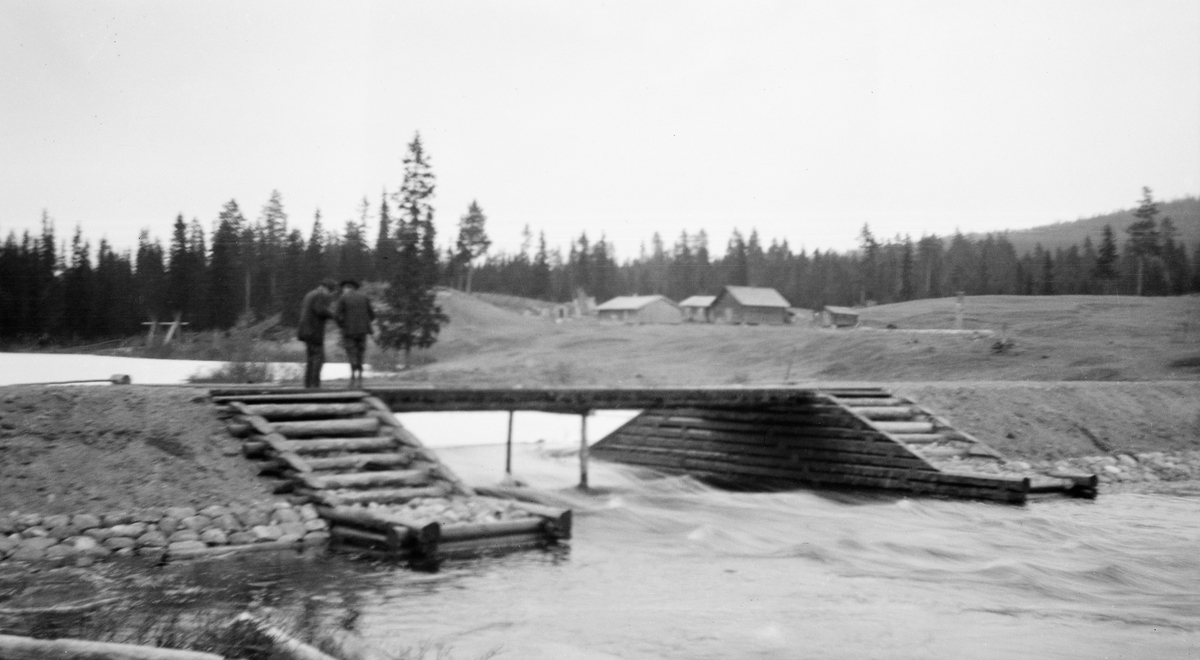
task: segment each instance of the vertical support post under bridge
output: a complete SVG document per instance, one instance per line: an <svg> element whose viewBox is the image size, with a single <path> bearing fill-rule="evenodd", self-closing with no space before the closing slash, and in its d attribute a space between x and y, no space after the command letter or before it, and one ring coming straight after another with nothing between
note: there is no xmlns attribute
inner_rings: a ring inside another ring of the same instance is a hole
<svg viewBox="0 0 1200 660"><path fill-rule="evenodd" d="M587 418L590 411L584 411L581 415L581 435L579 455L580 459L580 489L588 489L588 449L587 426Z"/></svg>
<svg viewBox="0 0 1200 660"><path fill-rule="evenodd" d="M514 411L510 410L508 418L506 452L506 464L505 471L506 475L511 477L512 473L512 452Z"/></svg>

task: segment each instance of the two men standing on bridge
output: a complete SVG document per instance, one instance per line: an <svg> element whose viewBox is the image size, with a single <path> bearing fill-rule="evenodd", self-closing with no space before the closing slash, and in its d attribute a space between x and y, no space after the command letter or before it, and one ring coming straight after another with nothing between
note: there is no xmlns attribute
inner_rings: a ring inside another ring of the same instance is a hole
<svg viewBox="0 0 1200 660"><path fill-rule="evenodd" d="M297 336L306 346L306 366L304 388L319 388L321 371L325 360L324 347L326 321L333 318L341 329L343 347L347 353L351 368L350 387L362 387L363 362L366 346L366 336L372 333L373 309L368 298L359 291L359 283L351 278L341 283L342 294L334 298L339 285L333 279L325 279L318 287L307 293L302 301Z"/></svg>

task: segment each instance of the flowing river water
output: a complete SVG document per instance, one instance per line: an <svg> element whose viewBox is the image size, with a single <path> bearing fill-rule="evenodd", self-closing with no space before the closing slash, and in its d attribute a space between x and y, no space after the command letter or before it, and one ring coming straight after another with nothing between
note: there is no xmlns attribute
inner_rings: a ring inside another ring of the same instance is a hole
<svg viewBox="0 0 1200 660"><path fill-rule="evenodd" d="M309 620L351 628L381 648L445 647L452 658L474 659L496 651L501 658L1180 658L1200 655L1200 496L1103 494L1095 501L1060 499L1015 505L806 490L773 494L720 491L692 480L593 460L589 495L574 490L579 464L561 442L516 445L514 473L568 501L576 512L574 537L567 546L480 559L448 561L435 573L338 556L304 559L257 557L171 566L172 592L208 607L266 606L301 613ZM439 448L443 459L471 483L495 483L504 471L503 445Z"/></svg>

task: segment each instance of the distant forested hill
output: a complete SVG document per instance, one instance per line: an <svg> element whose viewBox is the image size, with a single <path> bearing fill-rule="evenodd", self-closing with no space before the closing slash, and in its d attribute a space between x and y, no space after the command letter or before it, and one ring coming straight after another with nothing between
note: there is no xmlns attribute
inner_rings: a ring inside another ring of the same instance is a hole
<svg viewBox="0 0 1200 660"><path fill-rule="evenodd" d="M1126 239L1125 228L1134 221L1133 212L1136 206L1126 210L1079 220L1057 223L1021 230L1011 230L1005 233L1018 255L1032 251L1039 242L1044 248L1052 251L1056 248L1068 248L1072 245L1081 245L1085 237L1090 236L1094 244L1098 244L1103 226L1111 224L1121 245ZM1166 202L1160 202L1158 218L1171 217L1178 231L1177 240L1190 248L1200 242L1200 198L1187 197ZM974 235L975 240L983 235Z"/></svg>

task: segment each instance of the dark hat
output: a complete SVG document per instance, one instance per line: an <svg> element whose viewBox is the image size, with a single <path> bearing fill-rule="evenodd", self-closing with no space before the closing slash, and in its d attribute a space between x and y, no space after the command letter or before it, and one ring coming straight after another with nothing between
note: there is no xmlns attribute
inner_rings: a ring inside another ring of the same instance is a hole
<svg viewBox="0 0 1200 660"><path fill-rule="evenodd" d="M359 281L355 279L345 279L341 281L340 286L350 286L356 289L360 287Z"/></svg>
<svg viewBox="0 0 1200 660"><path fill-rule="evenodd" d="M337 282L331 278L326 278L321 281L320 286L324 287L331 290L338 288Z"/></svg>

